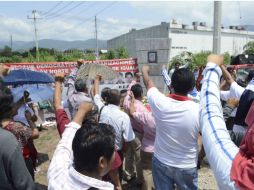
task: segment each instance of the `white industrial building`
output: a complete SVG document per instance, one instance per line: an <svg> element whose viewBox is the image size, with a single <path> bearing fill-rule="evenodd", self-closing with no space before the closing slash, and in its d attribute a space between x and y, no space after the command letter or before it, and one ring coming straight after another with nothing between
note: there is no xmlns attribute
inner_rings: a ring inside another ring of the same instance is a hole
<svg viewBox="0 0 254 190"><path fill-rule="evenodd" d="M107 42L108 49L115 49L122 46L126 48L132 57L137 57L137 46L136 41L142 39L168 39L171 41L169 49L169 53L168 60L184 51L188 51L194 53L202 51L212 51L213 39L213 28L208 26L203 22L193 22L192 25L188 25L180 24L174 20L169 23L163 22L159 25L146 28L138 30L134 29L131 30L127 33L119 36L112 39ZM221 53L227 52L231 55L235 55L239 54L243 52L243 48L246 43L250 41L254 41L254 32L244 30L244 27L236 27L232 26L229 28L222 28L221 33ZM159 42L154 49L156 51L162 49Z"/></svg>
<svg viewBox="0 0 254 190"><path fill-rule="evenodd" d="M139 70L142 64L150 64L150 73L156 85L161 91L165 91L164 83L160 73L163 65L168 65L171 58L179 54L184 51L195 53L203 51L212 51L213 41L213 29L204 23L193 22L191 26L180 24L174 20L169 23L163 22L159 25L138 30L134 29L131 30L127 33L119 36L107 41L108 49L115 49L119 47L122 47L126 48L130 56L138 59ZM254 32L244 30L242 27L234 27L232 26L228 29L222 28L221 39L221 53L227 52L231 55L236 55L242 53L245 44L250 41L254 41Z"/></svg>

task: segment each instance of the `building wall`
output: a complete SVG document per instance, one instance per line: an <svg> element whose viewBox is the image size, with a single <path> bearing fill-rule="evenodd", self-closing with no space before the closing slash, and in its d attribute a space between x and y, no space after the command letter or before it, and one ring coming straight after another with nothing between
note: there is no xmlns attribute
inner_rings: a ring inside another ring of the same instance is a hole
<svg viewBox="0 0 254 190"><path fill-rule="evenodd" d="M212 51L213 41L213 31L211 30L191 30L172 28L169 31L169 36L172 40L171 53L170 57L172 58L173 57L184 51L189 51L193 53L196 53L202 51ZM226 32L224 29L224 33L222 30L221 41L221 53L223 53L228 52L230 55L234 55L242 53L244 45L249 41L254 41L250 37L254 36L253 33L249 38L247 33L237 33L239 31L235 31L236 33L230 32Z"/></svg>
<svg viewBox="0 0 254 190"><path fill-rule="evenodd" d="M108 50L113 49L115 49L122 46L126 48L128 52L131 57L137 57L136 48L136 44L135 40L137 39L154 38L168 38L169 33L168 32L169 23L163 23L160 25L154 26L147 28L139 30L132 30L128 33L122 35L107 41L107 46Z"/></svg>
<svg viewBox="0 0 254 190"><path fill-rule="evenodd" d="M189 51L195 53L202 51L212 51L213 39L213 33L212 28L200 26L188 26L183 30L182 25L178 24L166 23L164 22L159 25L139 30L133 30L126 34L117 37L112 39L107 42L108 49L115 49L122 46L126 48L129 53L131 57L137 57L136 45L135 41L136 39L155 38L171 38L171 43L170 58L174 57L184 51ZM243 46L249 41L254 41L254 32L243 31L228 29L222 29L221 42L221 53L227 52L232 55L236 55L243 52Z"/></svg>

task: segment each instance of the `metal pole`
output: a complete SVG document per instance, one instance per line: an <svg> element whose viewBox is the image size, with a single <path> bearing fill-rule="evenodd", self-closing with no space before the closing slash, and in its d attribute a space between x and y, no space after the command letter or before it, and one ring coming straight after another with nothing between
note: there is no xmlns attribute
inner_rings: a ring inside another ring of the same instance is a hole
<svg viewBox="0 0 254 190"><path fill-rule="evenodd" d="M218 54L222 53L221 52L221 19L222 11L221 6L222 8L222 2L220 1L215 1L214 4L214 20L213 37L213 53Z"/></svg>
<svg viewBox="0 0 254 190"><path fill-rule="evenodd" d="M13 49L13 44L12 33L10 36L10 46L12 52Z"/></svg>
<svg viewBox="0 0 254 190"><path fill-rule="evenodd" d="M35 13L36 15L36 10L33 10L32 13L33 13L34 25L35 35L36 49L36 56L38 63L39 61L39 52L38 41L37 34L36 21L36 17Z"/></svg>
<svg viewBox="0 0 254 190"><path fill-rule="evenodd" d="M97 19L95 15L95 31L96 45L96 60L99 60L99 55L98 48L98 44L97 31Z"/></svg>

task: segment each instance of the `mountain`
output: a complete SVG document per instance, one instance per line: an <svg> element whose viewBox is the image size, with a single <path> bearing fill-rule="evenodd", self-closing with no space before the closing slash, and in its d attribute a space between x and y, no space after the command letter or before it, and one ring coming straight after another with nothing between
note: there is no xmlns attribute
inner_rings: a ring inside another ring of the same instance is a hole
<svg viewBox="0 0 254 190"><path fill-rule="evenodd" d="M96 45L96 41L95 39L91 39L84 41L78 40L80 41L70 41L58 40L48 39L38 40L39 46L39 48L52 48L60 50L75 49L95 49ZM13 49L14 51L18 50L20 51L29 49L35 46L35 42L31 41L30 42L20 41L14 41L13 44ZM98 45L99 49L107 49L107 41L105 40L98 40ZM0 41L0 49L1 49L6 45L10 46L10 42L4 42Z"/></svg>

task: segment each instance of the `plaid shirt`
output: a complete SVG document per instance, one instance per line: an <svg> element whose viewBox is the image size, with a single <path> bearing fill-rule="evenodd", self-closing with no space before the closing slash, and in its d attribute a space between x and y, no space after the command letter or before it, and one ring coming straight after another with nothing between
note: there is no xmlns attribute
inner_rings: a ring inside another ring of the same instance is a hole
<svg viewBox="0 0 254 190"><path fill-rule="evenodd" d="M113 190L114 186L110 183L106 182L93 178L83 175L75 170L73 167L73 160L72 143L74 136L76 132L80 127L80 125L74 122L72 122L67 125L65 130L59 143L56 149L49 167L48 174L48 190L68 190L72 189L75 190L82 189L86 190L92 187L102 190Z"/></svg>

